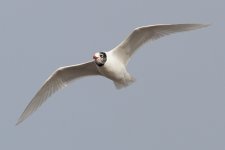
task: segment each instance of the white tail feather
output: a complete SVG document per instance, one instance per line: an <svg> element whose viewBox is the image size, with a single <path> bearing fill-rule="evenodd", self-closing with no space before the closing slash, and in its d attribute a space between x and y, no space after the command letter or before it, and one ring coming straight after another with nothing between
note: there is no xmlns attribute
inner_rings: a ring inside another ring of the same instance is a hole
<svg viewBox="0 0 225 150"><path fill-rule="evenodd" d="M131 77L129 80L125 80L124 82L124 80L120 81L114 81L114 84L117 89L121 89L126 87L130 85L135 82L135 78Z"/></svg>

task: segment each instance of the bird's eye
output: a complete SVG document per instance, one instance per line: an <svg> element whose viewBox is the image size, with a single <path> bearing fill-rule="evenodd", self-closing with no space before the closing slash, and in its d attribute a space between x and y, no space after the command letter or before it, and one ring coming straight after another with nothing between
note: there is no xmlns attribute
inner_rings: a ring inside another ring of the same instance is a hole
<svg viewBox="0 0 225 150"><path fill-rule="evenodd" d="M103 56L103 54L100 54L101 59Z"/></svg>

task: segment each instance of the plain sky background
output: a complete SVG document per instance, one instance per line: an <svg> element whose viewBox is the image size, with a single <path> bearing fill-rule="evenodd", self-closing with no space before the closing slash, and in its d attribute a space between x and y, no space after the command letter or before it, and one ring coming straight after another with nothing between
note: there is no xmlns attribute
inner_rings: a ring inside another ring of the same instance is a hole
<svg viewBox="0 0 225 150"><path fill-rule="evenodd" d="M162 150L225 150L225 40L225 0L219 0L170 0L166 1L160 0L115 0L111 1L99 0L86 1L58 0L0 0L0 63L1 67L0 90L0 150L63 150ZM117 90L110 80L99 77L86 78L75 82L67 88L55 94L36 112L19 126L15 126L17 120L21 113L45 80L56 68L66 65L78 64L92 59L92 55L97 51L108 51L122 41L134 28L145 25L164 23L212 23L210 27L199 30L171 35L144 46L135 54L128 67L129 71L137 80L133 85L121 90Z"/></svg>

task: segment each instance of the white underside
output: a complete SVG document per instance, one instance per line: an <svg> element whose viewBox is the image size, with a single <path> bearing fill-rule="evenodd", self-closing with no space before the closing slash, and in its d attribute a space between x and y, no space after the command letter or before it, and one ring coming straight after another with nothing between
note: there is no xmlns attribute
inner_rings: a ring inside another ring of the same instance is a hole
<svg viewBox="0 0 225 150"><path fill-rule="evenodd" d="M109 79L113 81L117 89L120 89L124 87L128 86L135 81L134 79L128 72L125 65L120 60L115 57L111 51L107 52L106 51L107 56L107 60L104 66L98 67L98 71L104 76Z"/></svg>

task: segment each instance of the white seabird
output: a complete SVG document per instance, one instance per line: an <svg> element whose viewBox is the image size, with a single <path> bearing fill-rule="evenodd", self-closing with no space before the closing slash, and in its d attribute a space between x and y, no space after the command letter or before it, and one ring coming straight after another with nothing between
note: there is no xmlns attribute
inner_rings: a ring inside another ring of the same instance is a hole
<svg viewBox="0 0 225 150"><path fill-rule="evenodd" d="M127 71L126 67L131 57L138 48L148 41L152 41L162 37L173 33L186 31L198 29L209 26L208 25L198 24L160 24L156 25L152 25L140 27L136 28L128 37L117 46L111 50L107 52L98 52L93 55L93 60L88 62L76 65L67 66L58 68L45 82L43 85L33 98L24 111L18 120L17 125L23 121L35 111L44 101L56 91L65 87L72 81L81 77L97 75L103 76L113 81L116 87L119 89L127 86L134 82L134 79Z"/></svg>

